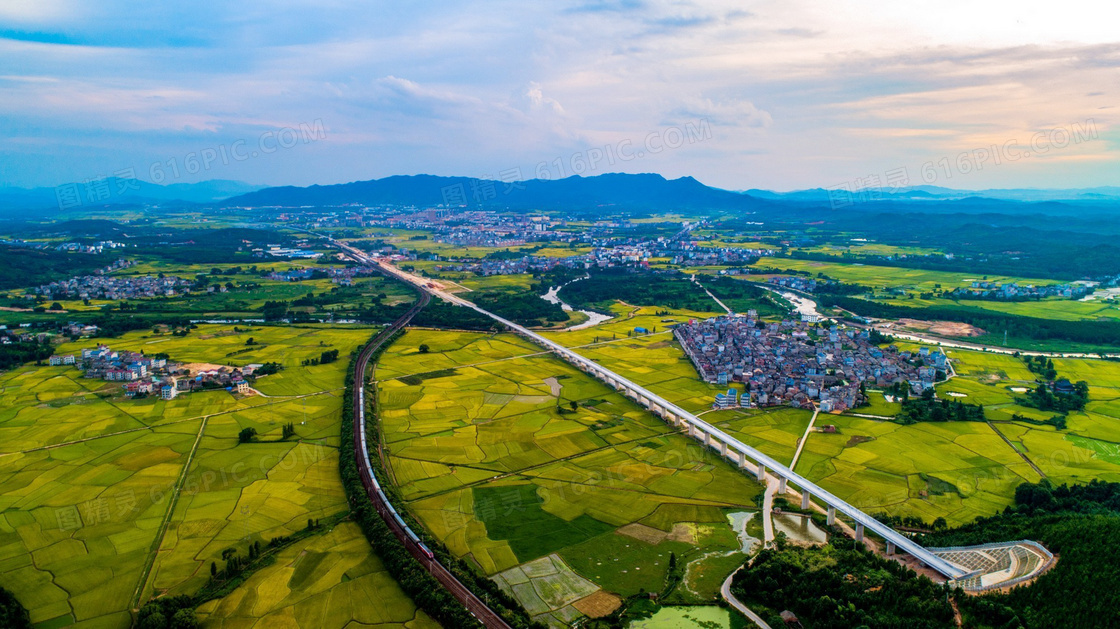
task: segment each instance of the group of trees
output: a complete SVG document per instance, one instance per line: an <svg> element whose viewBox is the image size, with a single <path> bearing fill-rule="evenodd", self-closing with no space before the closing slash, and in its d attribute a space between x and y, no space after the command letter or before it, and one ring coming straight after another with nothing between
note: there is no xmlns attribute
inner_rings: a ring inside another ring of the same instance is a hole
<svg viewBox="0 0 1120 629"><path fill-rule="evenodd" d="M900 412L895 416L895 421L904 425L909 425L921 422L978 421L985 421L983 405L967 404L957 400L934 399L932 395L933 389L927 389L921 397L903 400Z"/></svg>
<svg viewBox="0 0 1120 629"><path fill-rule="evenodd" d="M54 352L53 345L48 341L41 342L33 340L20 341L0 346L0 370L7 370L28 362L44 360L50 357Z"/></svg>
<svg viewBox="0 0 1120 629"><path fill-rule="evenodd" d="M138 613L136 626L140 629L195 629L199 626L194 609L196 603L193 597L185 595L156 598L143 606Z"/></svg>
<svg viewBox="0 0 1120 629"><path fill-rule="evenodd" d="M0 627L12 629L31 629L31 624L29 615L27 611L11 593L0 587Z"/></svg>
<svg viewBox="0 0 1120 629"><path fill-rule="evenodd" d="M755 608L774 627L787 626L777 613L786 610L793 611L804 626L816 629L849 629L861 627L872 629L950 629L955 627L953 610L946 596L947 590L895 561L883 558L867 550L863 544L835 535L828 546L807 548L790 544L780 535L774 546L760 551L750 568L736 573L732 583L732 591L738 599Z"/></svg>
<svg viewBox="0 0 1120 629"><path fill-rule="evenodd" d="M334 349L332 350L327 350L322 352L319 358L304 359L301 364L304 366L312 366L324 364L329 364L337 361L339 356L339 350Z"/></svg>
<svg viewBox="0 0 1120 629"><path fill-rule="evenodd" d="M1040 383L1023 398L1019 400L1023 405L1046 411L1054 411L1064 413L1082 410L1089 400L1089 390L1088 383L1083 380L1070 385L1070 390L1064 390L1055 384Z"/></svg>
<svg viewBox="0 0 1120 629"><path fill-rule="evenodd" d="M561 298L576 308L604 310L618 300L634 305L663 306L673 309L685 309L701 311L713 311L717 307L710 297L686 275L677 271L653 271L631 268L609 268L591 271L587 278L566 285L561 292Z"/></svg>
<svg viewBox="0 0 1120 629"><path fill-rule="evenodd" d="M473 292L466 295L478 306L521 325L530 326L544 326L567 321L569 317L559 304L552 303L540 298L536 288L528 291L497 291Z"/></svg>
<svg viewBox="0 0 1120 629"><path fill-rule="evenodd" d="M1059 375L1054 365L1053 360L1044 356L1024 356L1023 359L1030 372L1040 375L1042 379L1049 381L1055 380Z"/></svg>

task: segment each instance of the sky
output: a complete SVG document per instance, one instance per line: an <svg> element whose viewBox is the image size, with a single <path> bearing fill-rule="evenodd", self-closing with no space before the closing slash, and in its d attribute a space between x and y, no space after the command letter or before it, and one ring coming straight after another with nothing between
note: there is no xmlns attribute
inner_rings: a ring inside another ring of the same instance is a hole
<svg viewBox="0 0 1120 629"><path fill-rule="evenodd" d="M1120 9L1107 2L805 0L710 2L623 0L350 2L339 0L140 2L113 0L4 0L0 5L0 186L49 186L116 175L168 184L223 178L265 185L327 184L405 174L463 175L507 180L650 171L734 190L880 187L927 184L966 189L1029 187L1065 188L1119 185Z"/></svg>

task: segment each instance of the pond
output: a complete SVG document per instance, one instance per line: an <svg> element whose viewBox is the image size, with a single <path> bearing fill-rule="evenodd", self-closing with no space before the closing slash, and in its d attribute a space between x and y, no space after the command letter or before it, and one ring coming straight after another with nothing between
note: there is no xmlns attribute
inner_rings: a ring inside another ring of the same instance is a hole
<svg viewBox="0 0 1120 629"><path fill-rule="evenodd" d="M803 542L823 544L827 542L827 534L813 522L811 518L796 514L786 513L772 515L775 534L784 533L790 540Z"/></svg>
<svg viewBox="0 0 1120 629"><path fill-rule="evenodd" d="M758 514L755 512L734 512L727 515L730 522L731 527L737 535L742 545L741 552L748 555L752 554L757 545L761 543L761 540L751 535L747 530L747 526Z"/></svg>
<svg viewBox="0 0 1120 629"><path fill-rule="evenodd" d="M731 629L731 622L729 612L725 609L715 606L679 606L677 607L663 607L651 618L633 622L629 625L629 629Z"/></svg>

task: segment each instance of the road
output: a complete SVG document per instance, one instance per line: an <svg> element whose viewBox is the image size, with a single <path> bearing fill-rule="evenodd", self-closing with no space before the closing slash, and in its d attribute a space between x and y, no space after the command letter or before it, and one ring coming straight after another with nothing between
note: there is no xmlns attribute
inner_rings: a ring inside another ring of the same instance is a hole
<svg viewBox="0 0 1120 629"><path fill-rule="evenodd" d="M738 569L724 581L721 587L721 594L726 601L733 607L757 625L761 629L772 629L768 623L738 600L731 592L731 586L733 578L738 573Z"/></svg>

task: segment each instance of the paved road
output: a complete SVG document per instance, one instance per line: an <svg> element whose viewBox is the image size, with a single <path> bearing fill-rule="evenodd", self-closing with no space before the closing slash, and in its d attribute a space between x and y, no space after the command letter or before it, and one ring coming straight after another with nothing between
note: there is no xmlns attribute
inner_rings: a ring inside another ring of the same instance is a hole
<svg viewBox="0 0 1120 629"><path fill-rule="evenodd" d="M772 629L768 623L738 600L732 593L730 588L733 578L738 572L738 570L724 581L721 587L721 594L726 601L733 607L757 625L761 629Z"/></svg>

